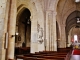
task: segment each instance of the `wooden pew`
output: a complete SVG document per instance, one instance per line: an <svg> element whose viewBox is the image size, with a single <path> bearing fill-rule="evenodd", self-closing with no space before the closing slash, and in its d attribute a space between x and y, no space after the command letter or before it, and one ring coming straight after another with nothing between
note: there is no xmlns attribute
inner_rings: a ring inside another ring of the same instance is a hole
<svg viewBox="0 0 80 60"><path fill-rule="evenodd" d="M21 55L16 55L16 60L19 59L25 59L25 56Z"/></svg>
<svg viewBox="0 0 80 60"><path fill-rule="evenodd" d="M44 58L32 57L26 57L21 55L17 55L16 60L18 59L29 60L61 60L59 59L49 59L47 58L48 59Z"/></svg>
<svg viewBox="0 0 80 60"><path fill-rule="evenodd" d="M16 55L20 55L30 53L30 47L15 47L15 53Z"/></svg>
<svg viewBox="0 0 80 60"><path fill-rule="evenodd" d="M40 56L35 57L23 56L18 56L17 55L16 60L19 59L28 60L32 59L33 60L64 60L65 57L57 56L45 56L41 57L43 56L39 57Z"/></svg>
<svg viewBox="0 0 80 60"><path fill-rule="evenodd" d="M42 51L38 52L32 53L21 55L23 56L16 56L16 60L18 58L25 60L64 60L68 52L65 52L70 50L68 49L66 50L67 49L61 49L63 50L61 51L60 49L58 52L52 51L44 51L40 52ZM62 52L62 51L64 50L66 51Z"/></svg>
<svg viewBox="0 0 80 60"><path fill-rule="evenodd" d="M58 48L58 50L57 48L58 52L68 52L73 48Z"/></svg>
<svg viewBox="0 0 80 60"><path fill-rule="evenodd" d="M61 60L59 59L63 60L65 60L63 59L67 56L65 55L56 55L50 56L38 55L35 55L31 56L32 57L42 58L49 59L54 59ZM29 57L30 56L25 55L25 57Z"/></svg>

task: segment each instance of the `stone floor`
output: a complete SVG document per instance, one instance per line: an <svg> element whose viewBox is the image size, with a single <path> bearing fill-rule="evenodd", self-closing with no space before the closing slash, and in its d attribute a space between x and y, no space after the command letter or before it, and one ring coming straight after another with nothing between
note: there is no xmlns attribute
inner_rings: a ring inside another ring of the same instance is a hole
<svg viewBox="0 0 80 60"><path fill-rule="evenodd" d="M70 60L80 60L80 49L74 49L72 52Z"/></svg>
<svg viewBox="0 0 80 60"><path fill-rule="evenodd" d="M71 60L80 60L80 55L72 55L70 59Z"/></svg>

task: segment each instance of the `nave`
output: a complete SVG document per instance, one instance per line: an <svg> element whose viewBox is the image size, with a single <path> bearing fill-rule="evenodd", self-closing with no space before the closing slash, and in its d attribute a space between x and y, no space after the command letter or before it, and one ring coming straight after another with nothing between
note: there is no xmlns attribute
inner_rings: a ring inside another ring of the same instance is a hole
<svg viewBox="0 0 80 60"><path fill-rule="evenodd" d="M22 60L20 59L25 60L70 60L71 50L73 48L68 48L70 47L66 48L58 48L58 51L43 51L32 53L26 53L28 54L25 53L21 54L17 54L16 56L16 60Z"/></svg>
<svg viewBox="0 0 80 60"><path fill-rule="evenodd" d="M74 56L77 56L75 55L69 55L72 53L68 53L71 49L66 52L62 52L64 51L69 48L65 48L67 47L71 47L69 46L73 43L71 42L76 42L76 41L80 43L80 1L78 0L0 0L1 3L0 4L1 5L0 10L0 60L14 60L14 57L18 58L16 59L31 60L40 60L38 59L47 60L61 60L70 60L66 57L71 57L71 60L75 60ZM62 53L66 53L65 55ZM76 60L80 60L80 57L79 59ZM25 48L28 47L30 48ZM61 49L56 49L59 48ZM16 49L17 51L14 50ZM74 39L75 38L77 39Z"/></svg>

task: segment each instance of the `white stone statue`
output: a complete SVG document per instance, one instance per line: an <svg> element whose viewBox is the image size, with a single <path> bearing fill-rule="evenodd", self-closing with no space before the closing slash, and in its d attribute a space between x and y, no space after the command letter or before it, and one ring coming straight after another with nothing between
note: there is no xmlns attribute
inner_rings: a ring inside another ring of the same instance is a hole
<svg viewBox="0 0 80 60"><path fill-rule="evenodd" d="M42 40L43 34L43 27L42 29L38 23L38 40L39 42L43 42L43 38Z"/></svg>
<svg viewBox="0 0 80 60"><path fill-rule="evenodd" d="M42 39L43 35L43 29L41 28L39 24L38 25L38 39Z"/></svg>

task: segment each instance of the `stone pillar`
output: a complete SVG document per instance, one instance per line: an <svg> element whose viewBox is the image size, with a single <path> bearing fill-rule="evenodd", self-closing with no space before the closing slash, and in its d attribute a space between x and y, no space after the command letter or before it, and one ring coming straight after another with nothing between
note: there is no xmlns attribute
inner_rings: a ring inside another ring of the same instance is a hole
<svg viewBox="0 0 80 60"><path fill-rule="evenodd" d="M65 32L65 25L63 25L65 24L61 25L61 35L60 46L62 48L66 48L66 43Z"/></svg>
<svg viewBox="0 0 80 60"><path fill-rule="evenodd" d="M30 52L33 53L38 52L38 48L37 37L37 17L33 17L31 20L31 41L30 45L31 43L31 48ZM35 14L35 16L36 16L36 15Z"/></svg>
<svg viewBox="0 0 80 60"><path fill-rule="evenodd" d="M57 51L57 47L56 36L56 13L51 10L47 11L46 12L46 50L49 51Z"/></svg>
<svg viewBox="0 0 80 60"><path fill-rule="evenodd" d="M53 14L53 46L52 44L53 48L53 51L57 51L57 41L56 37L57 39L56 32L56 18L57 12L54 11Z"/></svg>
<svg viewBox="0 0 80 60"><path fill-rule="evenodd" d="M71 37L69 33L68 35L68 43L66 44L68 48L69 47L70 47L71 38L70 40Z"/></svg>
<svg viewBox="0 0 80 60"><path fill-rule="evenodd" d="M9 16L8 29L9 36L8 45L8 50L7 59L9 60L13 60L14 58L14 52L15 40L15 36L12 37L12 35L15 35L15 31L16 23L16 17L17 9L16 4L16 0L10 0L10 8L9 12L10 10Z"/></svg>
<svg viewBox="0 0 80 60"><path fill-rule="evenodd" d="M50 15L50 11L46 11L46 51L50 51L50 19L49 21L50 17L49 19Z"/></svg>

